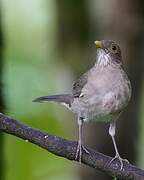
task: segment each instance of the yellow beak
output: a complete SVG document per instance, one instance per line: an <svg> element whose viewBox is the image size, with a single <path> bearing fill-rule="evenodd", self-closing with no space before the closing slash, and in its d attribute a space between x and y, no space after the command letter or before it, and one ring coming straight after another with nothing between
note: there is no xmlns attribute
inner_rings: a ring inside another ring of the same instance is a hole
<svg viewBox="0 0 144 180"><path fill-rule="evenodd" d="M102 42L100 41L95 41L94 43L96 44L96 48L102 48L103 46L102 47Z"/></svg>

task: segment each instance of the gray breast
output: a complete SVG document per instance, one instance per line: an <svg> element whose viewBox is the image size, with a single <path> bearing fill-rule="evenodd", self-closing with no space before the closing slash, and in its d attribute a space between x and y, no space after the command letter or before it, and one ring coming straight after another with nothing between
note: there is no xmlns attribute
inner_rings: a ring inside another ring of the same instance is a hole
<svg viewBox="0 0 144 180"><path fill-rule="evenodd" d="M93 119L97 121L109 121L119 114L124 108L127 105L131 95L131 90L130 83L127 77L127 76L123 70L115 67L109 67L101 69L95 67L90 70L88 74L86 83L85 84L81 90L82 95L84 96L77 98L75 98L73 103L72 106L72 111L88 120L92 120Z"/></svg>

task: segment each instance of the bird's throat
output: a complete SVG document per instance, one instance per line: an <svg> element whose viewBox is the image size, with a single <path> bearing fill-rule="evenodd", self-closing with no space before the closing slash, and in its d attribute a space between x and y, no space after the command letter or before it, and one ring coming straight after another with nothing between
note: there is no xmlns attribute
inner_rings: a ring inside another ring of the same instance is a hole
<svg viewBox="0 0 144 180"><path fill-rule="evenodd" d="M96 65L100 66L105 67L111 64L111 58L108 52L107 54L103 49L98 49L97 52L97 56Z"/></svg>

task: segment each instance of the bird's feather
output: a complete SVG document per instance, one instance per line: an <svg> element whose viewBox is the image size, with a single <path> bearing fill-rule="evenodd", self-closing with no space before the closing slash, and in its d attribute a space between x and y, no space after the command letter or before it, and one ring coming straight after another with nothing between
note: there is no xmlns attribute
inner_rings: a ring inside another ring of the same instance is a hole
<svg viewBox="0 0 144 180"><path fill-rule="evenodd" d="M75 83L73 84L73 88L72 93L75 98L79 97L81 95L83 87L84 87L87 82L88 78L88 73L83 74L76 82L75 80Z"/></svg>
<svg viewBox="0 0 144 180"><path fill-rule="evenodd" d="M33 102L41 102L48 101L52 101L68 105L70 108L72 101L73 103L73 96L70 94L59 94L61 95L57 95L43 96L39 97L33 100Z"/></svg>

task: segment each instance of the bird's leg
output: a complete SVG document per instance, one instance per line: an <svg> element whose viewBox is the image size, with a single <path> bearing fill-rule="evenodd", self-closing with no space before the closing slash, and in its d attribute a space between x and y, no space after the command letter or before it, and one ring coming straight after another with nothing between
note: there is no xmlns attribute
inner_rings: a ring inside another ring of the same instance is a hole
<svg viewBox="0 0 144 180"><path fill-rule="evenodd" d="M110 123L109 132L109 133L112 138L113 143L115 150L116 155L115 156L110 162L111 165L112 161L116 160L114 159L119 159L121 166L120 170L121 169L122 171L123 167L123 159L121 158L119 153L118 150L115 139L115 135L116 123L117 122L113 121Z"/></svg>
<svg viewBox="0 0 144 180"><path fill-rule="evenodd" d="M78 120L78 128L79 136L77 149L76 154L75 160L76 159L79 157L79 161L81 165L82 148L82 129L83 119L79 117Z"/></svg>
<svg viewBox="0 0 144 180"><path fill-rule="evenodd" d="M76 155L75 159L76 161L79 156L79 161L81 165L82 152L82 148L86 153L90 153L86 150L86 147L85 149L83 145L82 147L82 130L83 118L78 118L78 122L79 134L78 144L76 154Z"/></svg>

